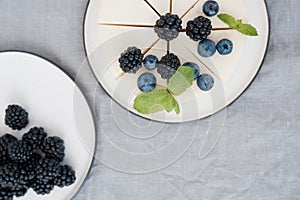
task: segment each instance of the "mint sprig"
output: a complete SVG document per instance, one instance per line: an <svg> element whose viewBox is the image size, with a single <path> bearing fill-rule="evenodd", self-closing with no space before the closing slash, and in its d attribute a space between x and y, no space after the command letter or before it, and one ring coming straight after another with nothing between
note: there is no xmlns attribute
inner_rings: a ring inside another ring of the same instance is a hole
<svg viewBox="0 0 300 200"><path fill-rule="evenodd" d="M176 96L178 96L180 95L188 89L192 84L194 80L194 76L193 75L194 71L191 67L187 67L181 66L183 67L179 67L175 74L170 78L168 83L167 88L170 92Z"/></svg>
<svg viewBox="0 0 300 200"><path fill-rule="evenodd" d="M162 90L158 90L147 93L145 93L138 95L134 101L134 107L139 113L144 114L149 114L159 112L165 110L168 112L174 111L178 114L180 113L180 109L178 103L174 97L169 93L167 89L160 89Z"/></svg>
<svg viewBox="0 0 300 200"><path fill-rule="evenodd" d="M258 33L255 27L250 24L244 24L241 19L236 19L232 16L228 14L220 14L219 13L218 18L225 23L231 28L236 30L245 35L252 36L258 36Z"/></svg>
<svg viewBox="0 0 300 200"><path fill-rule="evenodd" d="M191 67L180 66L174 75L170 78L168 83L167 88L162 89L145 93L138 95L134 101L134 105L133 106L139 113L144 114L149 114L159 112L164 110L168 112L172 112L173 110L178 114L180 113L180 109L179 105L177 101L173 95L178 96L187 90L192 85L194 78L194 71Z"/></svg>

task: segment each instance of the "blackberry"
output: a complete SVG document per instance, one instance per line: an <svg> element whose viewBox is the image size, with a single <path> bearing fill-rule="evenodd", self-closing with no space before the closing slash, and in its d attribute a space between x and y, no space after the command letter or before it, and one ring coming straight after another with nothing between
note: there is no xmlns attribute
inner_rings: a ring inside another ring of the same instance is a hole
<svg viewBox="0 0 300 200"><path fill-rule="evenodd" d="M12 188L15 184L15 183L19 176L19 169L18 165L11 163L4 165L0 167L0 188L4 188L8 189Z"/></svg>
<svg viewBox="0 0 300 200"><path fill-rule="evenodd" d="M21 130L21 129L26 127L29 121L28 120L28 114L21 106L17 105L9 105L5 111L5 124L14 130Z"/></svg>
<svg viewBox="0 0 300 200"><path fill-rule="evenodd" d="M182 28L182 21L179 17L178 15L167 13L167 14L160 17L161 18L157 20L155 25L154 28L155 33L157 33L158 37L167 41L170 41L178 37L179 33Z"/></svg>
<svg viewBox="0 0 300 200"><path fill-rule="evenodd" d="M18 186L18 187L11 191L11 192L14 196L19 197L25 196L26 192L27 194L28 188L22 187L23 186Z"/></svg>
<svg viewBox="0 0 300 200"><path fill-rule="evenodd" d="M141 50L135 47L128 47L128 49L124 51L119 59L120 67L125 73L130 73L134 74L142 67L142 63L144 55L142 54Z"/></svg>
<svg viewBox="0 0 300 200"><path fill-rule="evenodd" d="M21 141L16 141L10 144L8 148L8 153L11 160L17 163L23 163L27 161L31 156L33 152L33 148L32 147L28 142L20 140Z"/></svg>
<svg viewBox="0 0 300 200"><path fill-rule="evenodd" d="M18 140L17 139L16 137L12 135L7 133L7 134L4 135L0 137L0 141L2 141L6 143L7 144L11 143Z"/></svg>
<svg viewBox="0 0 300 200"><path fill-rule="evenodd" d="M34 191L39 195L44 195L48 194L54 189L54 185L53 182L46 182L38 180L36 182L31 185L33 186L31 186Z"/></svg>
<svg viewBox="0 0 300 200"><path fill-rule="evenodd" d="M0 178L1 188L11 191L12 194L19 197L20 196L24 196L26 193L28 189L28 182L29 178L26 170L25 170L19 165L15 163L8 163L0 168Z"/></svg>
<svg viewBox="0 0 300 200"><path fill-rule="evenodd" d="M39 154L33 153L29 160L24 164L22 165L23 169L27 172L28 180L28 184L30 187L35 180L36 176L36 171L38 164L38 163L41 158L41 156Z"/></svg>
<svg viewBox="0 0 300 200"><path fill-rule="evenodd" d="M43 144L44 140L47 136L47 134L44 130L43 128L39 127L33 127L35 128L31 128L28 133L25 133L22 138L23 141L28 141L26 142L30 143L34 150L35 149L40 149L41 145Z"/></svg>
<svg viewBox="0 0 300 200"><path fill-rule="evenodd" d="M55 136L54 137L50 137L46 138L43 144L42 149L43 152L47 158L51 158L56 160L60 162L61 161L64 159L65 154L64 150L65 151L64 141L60 138Z"/></svg>
<svg viewBox="0 0 300 200"><path fill-rule="evenodd" d="M8 154L8 147L12 142L16 142L17 140L18 139L13 136L9 134L6 134L0 138L0 164L5 163L10 160Z"/></svg>
<svg viewBox="0 0 300 200"><path fill-rule="evenodd" d="M179 59L175 54L171 53L162 57L160 61L158 63L158 67L157 71L161 76L164 79L168 79L173 75L174 75L179 66L181 65Z"/></svg>
<svg viewBox="0 0 300 200"><path fill-rule="evenodd" d="M60 166L59 174L54 180L54 184L59 187L63 187L71 185L75 182L76 179L75 172L72 168L71 166L67 165L62 165L64 166Z"/></svg>
<svg viewBox="0 0 300 200"><path fill-rule="evenodd" d="M0 188L0 200L13 200L13 195L11 191L3 188Z"/></svg>
<svg viewBox="0 0 300 200"><path fill-rule="evenodd" d="M186 35L190 37L192 40L197 41L205 39L211 34L212 27L211 22L209 19L202 16L198 16L200 17L197 17L193 20L188 21L186 31Z"/></svg>
<svg viewBox="0 0 300 200"><path fill-rule="evenodd" d="M36 180L40 182L49 183L54 181L54 178L58 176L59 174L59 170L60 166L58 162L56 160L47 158L43 158L38 161L36 169Z"/></svg>

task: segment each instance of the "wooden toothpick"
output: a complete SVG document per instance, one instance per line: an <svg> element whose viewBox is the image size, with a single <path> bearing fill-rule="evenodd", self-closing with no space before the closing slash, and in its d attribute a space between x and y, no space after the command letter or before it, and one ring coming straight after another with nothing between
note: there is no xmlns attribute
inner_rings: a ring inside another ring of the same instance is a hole
<svg viewBox="0 0 300 200"><path fill-rule="evenodd" d="M153 6L150 2L147 1L149 0L144 0L156 14L160 17L161 17L161 15Z"/></svg>
<svg viewBox="0 0 300 200"><path fill-rule="evenodd" d="M181 19L185 17L200 1L201 0L198 0L184 13L181 17Z"/></svg>
<svg viewBox="0 0 300 200"><path fill-rule="evenodd" d="M124 27L128 27L145 28L154 28L154 25L140 24L127 24L111 23L99 23L99 25L110 26ZM232 28L228 27L220 27L218 28L212 28L212 31L218 31L233 30ZM179 31L181 32L186 32L186 28L184 28Z"/></svg>
<svg viewBox="0 0 300 200"><path fill-rule="evenodd" d="M155 25L140 24L129 24L113 23L98 23L99 25L110 26L125 27L129 27L144 28L153 28L154 26Z"/></svg>
<svg viewBox="0 0 300 200"><path fill-rule="evenodd" d="M224 30L222 31L229 30L234 30L232 28L228 27L222 27L218 28L212 28L212 31L221 31ZM186 32L186 28L184 28L179 31L181 32Z"/></svg>
<svg viewBox="0 0 300 200"><path fill-rule="evenodd" d="M170 0L170 12L172 15L173 7L173 0Z"/></svg>
<svg viewBox="0 0 300 200"><path fill-rule="evenodd" d="M199 59L197 55L187 47L184 43L180 41L180 43L184 46L187 51L189 51L189 53L191 53L204 67L211 73L216 77L219 79L221 78L212 70L200 59Z"/></svg>
<svg viewBox="0 0 300 200"><path fill-rule="evenodd" d="M159 38L149 46L143 53L145 56L160 40L160 38Z"/></svg>

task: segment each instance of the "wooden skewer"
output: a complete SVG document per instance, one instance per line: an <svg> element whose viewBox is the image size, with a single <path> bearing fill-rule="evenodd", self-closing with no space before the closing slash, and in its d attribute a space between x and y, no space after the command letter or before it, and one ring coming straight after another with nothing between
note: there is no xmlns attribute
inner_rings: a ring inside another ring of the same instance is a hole
<svg viewBox="0 0 300 200"><path fill-rule="evenodd" d="M209 72L210 70L210 74L211 73L219 79L221 78L217 75L216 74L216 73L207 66L203 61L199 59L197 55L187 47L184 43L180 41L180 42L185 48L186 49L201 63Z"/></svg>
<svg viewBox="0 0 300 200"><path fill-rule="evenodd" d="M224 30L222 31L229 30L234 30L232 28L228 27L222 27L218 28L212 28L212 31L221 31ZM186 32L186 28L184 28L179 31L181 32Z"/></svg>
<svg viewBox="0 0 300 200"><path fill-rule="evenodd" d="M154 8L152 4L147 1L149 0L144 0L151 8L160 18L161 16L161 14Z"/></svg>
<svg viewBox="0 0 300 200"><path fill-rule="evenodd" d="M213 31L217 31L228 30L234 30L232 28L228 27L223 27L219 28L212 28Z"/></svg>
<svg viewBox="0 0 300 200"><path fill-rule="evenodd" d="M160 40L160 38L158 38L155 42L150 45L143 53L145 56Z"/></svg>
<svg viewBox="0 0 300 200"><path fill-rule="evenodd" d="M143 53L145 55L160 41L160 38L158 38L155 42L150 45ZM121 72L116 78L117 79L125 75L126 73L125 72Z"/></svg>
<svg viewBox="0 0 300 200"><path fill-rule="evenodd" d="M99 25L112 26L127 27L145 28L154 28L154 25L140 24L126 24L110 23L99 23ZM222 27L218 28L212 28L212 31L216 31L229 30L233 30L232 28L228 27ZM179 31L181 32L186 32L186 28L184 28Z"/></svg>
<svg viewBox="0 0 300 200"><path fill-rule="evenodd" d="M154 25L138 24L126 24L110 23L98 23L99 25L110 26L115 26L126 27L130 27L145 28L153 28L154 26Z"/></svg>
<svg viewBox="0 0 300 200"><path fill-rule="evenodd" d="M170 54L170 41L167 41L167 54Z"/></svg>
<svg viewBox="0 0 300 200"><path fill-rule="evenodd" d="M180 19L184 18L196 5L201 1L199 0L197 0L186 12L182 15Z"/></svg>
<svg viewBox="0 0 300 200"><path fill-rule="evenodd" d="M125 72L121 72L116 78L117 79L125 75L126 73Z"/></svg>
<svg viewBox="0 0 300 200"><path fill-rule="evenodd" d="M170 0L170 13L172 13L173 7L173 0Z"/></svg>

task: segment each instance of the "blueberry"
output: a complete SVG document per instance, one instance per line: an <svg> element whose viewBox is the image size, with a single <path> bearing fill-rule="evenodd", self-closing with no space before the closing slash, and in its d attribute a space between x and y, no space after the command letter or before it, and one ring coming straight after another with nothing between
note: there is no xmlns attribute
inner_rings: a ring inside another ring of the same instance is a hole
<svg viewBox="0 0 300 200"><path fill-rule="evenodd" d="M185 66L190 67L194 69L194 80L196 80L199 76L199 72L200 74L199 70L200 72L198 65L194 63L190 62L187 62L182 65Z"/></svg>
<svg viewBox="0 0 300 200"><path fill-rule="evenodd" d="M143 92L149 92L155 89L156 87L156 79L154 75L150 73L146 72L148 73L144 73L138 78L137 83L138 88Z"/></svg>
<svg viewBox="0 0 300 200"><path fill-rule="evenodd" d="M206 40L203 40L199 43L198 50L199 55L203 57L209 57L215 54L216 50L216 46L214 42L208 39L204 39Z"/></svg>
<svg viewBox="0 0 300 200"><path fill-rule="evenodd" d="M231 41L227 39L222 39L222 40L218 42L217 47L218 52L222 55L226 55L231 53L233 49L233 45L232 41Z"/></svg>
<svg viewBox="0 0 300 200"><path fill-rule="evenodd" d="M204 5L203 6L203 11L205 14L206 15L210 17L216 15L219 11L219 6L217 2L213 1L209 0L211 1L206 1Z"/></svg>
<svg viewBox="0 0 300 200"><path fill-rule="evenodd" d="M157 66L156 65L158 61L158 58L156 56L152 55L148 55L143 61L143 63L146 69L150 70L154 70Z"/></svg>
<svg viewBox="0 0 300 200"><path fill-rule="evenodd" d="M197 84L200 89L204 91L209 91L214 85L214 80L211 76L207 74L202 74L204 75L200 75L197 81Z"/></svg>

